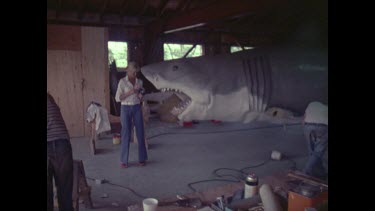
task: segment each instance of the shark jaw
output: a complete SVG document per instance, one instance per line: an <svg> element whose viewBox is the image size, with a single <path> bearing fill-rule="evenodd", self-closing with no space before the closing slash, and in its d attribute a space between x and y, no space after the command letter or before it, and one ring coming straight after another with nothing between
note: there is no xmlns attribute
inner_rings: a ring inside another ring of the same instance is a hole
<svg viewBox="0 0 375 211"><path fill-rule="evenodd" d="M180 98L181 102L172 109L171 112L173 115L178 116L184 112L192 102L192 99L186 94L180 90L179 89L169 88L161 88L160 91L163 92L173 92L177 96Z"/></svg>

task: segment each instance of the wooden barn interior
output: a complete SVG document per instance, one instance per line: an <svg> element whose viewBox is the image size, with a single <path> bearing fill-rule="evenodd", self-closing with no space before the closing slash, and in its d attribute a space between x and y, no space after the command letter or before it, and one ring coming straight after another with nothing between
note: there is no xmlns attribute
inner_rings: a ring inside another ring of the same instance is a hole
<svg viewBox="0 0 375 211"><path fill-rule="evenodd" d="M114 144L115 135L120 133L121 124L119 106L112 93L111 65L113 61L108 43L126 43L125 64L134 61L141 67L165 61L165 51L169 44L189 45L187 55L198 46L201 51L200 56L216 56L244 50L279 47L318 48L328 52L328 2L321 0L149 0L47 0L47 92L53 96L60 109L70 135L75 166L74 171L76 182L73 188L73 206L75 210L147 210L143 205L144 198L154 198L158 200L157 210L283 210L287 211L328 210L328 178L324 181L301 173L309 157L302 124L271 124L257 121L245 124L234 122L193 121L193 125L178 123L164 123L152 115L149 122L145 127L145 136L149 146L147 165L142 167L130 164L130 168L122 169L119 161L121 144ZM111 130L101 134L96 134L95 123L87 122L87 109L92 102L99 103L108 113ZM245 178L233 179L233 175L239 176L238 169L246 174L255 173L259 179L258 190L255 196L247 199L242 195L247 182ZM159 92L157 88L140 73L146 94ZM130 162L137 163L137 143L130 143ZM117 80L125 76L125 66L118 66L114 69ZM320 188L319 193L312 194L312 188L301 188L301 183ZM218 205L218 199L222 195L226 203L223 209ZM270 188L269 195L264 196L265 188ZM275 159L275 153L283 156ZM214 180L210 182L198 182L205 180Z"/></svg>

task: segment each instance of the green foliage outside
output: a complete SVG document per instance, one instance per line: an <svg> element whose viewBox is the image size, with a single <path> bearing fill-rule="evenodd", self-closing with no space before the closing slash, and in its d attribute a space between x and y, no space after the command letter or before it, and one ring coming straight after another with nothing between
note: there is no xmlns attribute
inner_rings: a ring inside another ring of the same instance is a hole
<svg viewBox="0 0 375 211"><path fill-rule="evenodd" d="M180 44L164 43L163 47L164 49L164 60L169 60L181 58L184 56L193 45L191 44ZM203 50L202 45L196 45L194 49L186 56L189 57L198 57L203 55Z"/></svg>
<svg viewBox="0 0 375 211"><path fill-rule="evenodd" d="M128 63L127 54L127 43L125 42L119 42L109 41L108 44L108 54L109 64L111 64L113 60L116 60L116 67L119 68L123 68L127 67Z"/></svg>
<svg viewBox="0 0 375 211"><path fill-rule="evenodd" d="M242 51L242 48L238 46L231 46L230 51L232 53L239 51ZM244 47L245 50L249 49L253 49L253 47L245 46Z"/></svg>

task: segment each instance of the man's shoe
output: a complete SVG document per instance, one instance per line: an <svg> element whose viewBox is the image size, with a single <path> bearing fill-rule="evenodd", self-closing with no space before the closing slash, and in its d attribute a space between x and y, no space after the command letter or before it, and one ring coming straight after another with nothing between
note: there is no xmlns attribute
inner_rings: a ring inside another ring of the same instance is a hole
<svg viewBox="0 0 375 211"><path fill-rule="evenodd" d="M128 168L128 165L123 163L121 164L121 168Z"/></svg>

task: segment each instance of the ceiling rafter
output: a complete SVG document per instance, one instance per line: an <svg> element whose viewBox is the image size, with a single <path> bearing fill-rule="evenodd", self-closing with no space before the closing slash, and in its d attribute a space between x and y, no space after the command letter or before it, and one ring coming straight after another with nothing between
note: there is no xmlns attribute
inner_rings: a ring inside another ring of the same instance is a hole
<svg viewBox="0 0 375 211"><path fill-rule="evenodd" d="M84 0L82 3L82 5L80 9L78 11L78 19L81 20L82 20L85 14L88 7L88 0Z"/></svg>
<svg viewBox="0 0 375 211"><path fill-rule="evenodd" d="M182 4L180 8L179 7L178 11L186 11L186 10L190 5L192 1L193 0L186 0L184 4Z"/></svg>
<svg viewBox="0 0 375 211"><path fill-rule="evenodd" d="M165 11L167 7L166 8L167 4L168 6L169 0L161 0L160 6L157 12L159 13L157 13L157 17L158 17L160 18L163 14Z"/></svg>
<svg viewBox="0 0 375 211"><path fill-rule="evenodd" d="M56 19L58 19L61 14L62 6L62 0L58 0L58 5L56 9Z"/></svg>
<svg viewBox="0 0 375 211"><path fill-rule="evenodd" d="M142 16L146 11L149 5L147 0L144 0L143 6L141 11L138 15L138 17Z"/></svg>
<svg viewBox="0 0 375 211"><path fill-rule="evenodd" d="M233 4L233 2L228 0L220 0L203 8L199 8L193 9L177 14L162 21L164 26L164 31L170 31L177 30L181 28L185 28L188 26L192 26L203 23L207 23L221 21L228 18L243 15L254 13L262 12L271 5L275 7L284 4L288 0L268 0L258 1L238 0L238 4Z"/></svg>
<svg viewBox="0 0 375 211"><path fill-rule="evenodd" d="M107 9L110 2L110 0L103 0L103 2L100 12L100 21L103 21L103 18L105 14L106 10Z"/></svg>
<svg viewBox="0 0 375 211"><path fill-rule="evenodd" d="M120 7L120 17L122 24L124 21L124 17L123 19L126 10L129 4L130 0L123 0Z"/></svg>

